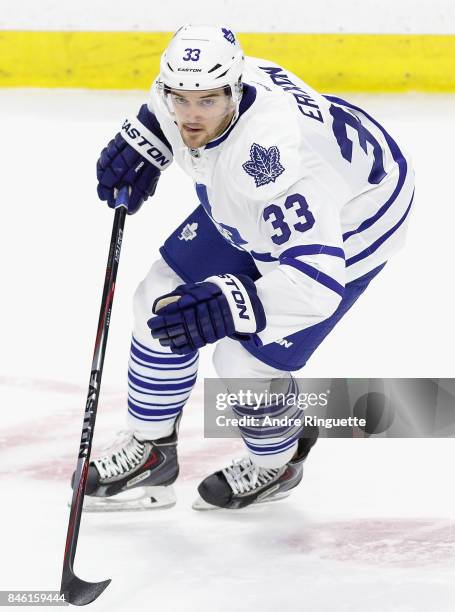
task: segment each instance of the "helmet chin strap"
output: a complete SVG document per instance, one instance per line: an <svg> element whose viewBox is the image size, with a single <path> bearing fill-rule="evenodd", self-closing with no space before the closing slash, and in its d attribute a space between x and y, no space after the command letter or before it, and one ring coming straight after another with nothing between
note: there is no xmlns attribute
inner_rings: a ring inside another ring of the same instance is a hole
<svg viewBox="0 0 455 612"><path fill-rule="evenodd" d="M234 112L230 122L229 123L222 133L219 134L210 140L208 144L221 137L232 127L238 118L239 114L238 109L238 105L236 105L236 109Z"/></svg>

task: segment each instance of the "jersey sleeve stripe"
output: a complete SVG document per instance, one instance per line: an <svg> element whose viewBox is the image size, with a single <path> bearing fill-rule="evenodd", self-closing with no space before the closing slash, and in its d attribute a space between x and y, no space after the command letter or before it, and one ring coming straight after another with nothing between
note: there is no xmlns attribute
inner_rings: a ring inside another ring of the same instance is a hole
<svg viewBox="0 0 455 612"><path fill-rule="evenodd" d="M368 247L354 256L346 260L346 267L350 266L367 257L378 249L394 232L398 230L405 220L409 212L413 202L414 196L414 192L411 199L411 200L405 212L399 221L395 225L379 238Z"/></svg>
<svg viewBox="0 0 455 612"><path fill-rule="evenodd" d="M345 254L342 248L318 244L311 245L302 245L291 247L280 254L280 259L284 257L290 257L292 258L304 255L322 254L329 255L342 258L343 259L345 258Z"/></svg>
<svg viewBox="0 0 455 612"><path fill-rule="evenodd" d="M264 253L252 251L250 253L253 258L258 261L263 261L261 262L269 263L277 261L279 261L279 259L272 256L270 252L266 252Z"/></svg>
<svg viewBox="0 0 455 612"><path fill-rule="evenodd" d="M288 265L295 268L319 283L330 289L342 297L344 294L344 287L334 279L321 271L304 262L290 258L284 258L280 260L280 265Z"/></svg>

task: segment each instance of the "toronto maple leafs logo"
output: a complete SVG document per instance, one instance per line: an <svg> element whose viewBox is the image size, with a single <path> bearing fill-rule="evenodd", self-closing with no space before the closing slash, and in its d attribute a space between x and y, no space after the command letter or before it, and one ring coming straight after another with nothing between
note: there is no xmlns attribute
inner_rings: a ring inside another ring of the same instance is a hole
<svg viewBox="0 0 455 612"><path fill-rule="evenodd" d="M229 42L232 44L235 44L235 38L234 33L230 30L226 28L222 28L222 30L224 37Z"/></svg>
<svg viewBox="0 0 455 612"><path fill-rule="evenodd" d="M197 232L198 224L196 223L188 223L183 229L179 237L179 240L189 241L192 240L197 237Z"/></svg>
<svg viewBox="0 0 455 612"><path fill-rule="evenodd" d="M250 159L242 165L243 169L255 179L256 188L275 181L277 177L281 175L285 169L280 163L280 154L277 146L272 146L267 149L256 143L253 143L250 149Z"/></svg>

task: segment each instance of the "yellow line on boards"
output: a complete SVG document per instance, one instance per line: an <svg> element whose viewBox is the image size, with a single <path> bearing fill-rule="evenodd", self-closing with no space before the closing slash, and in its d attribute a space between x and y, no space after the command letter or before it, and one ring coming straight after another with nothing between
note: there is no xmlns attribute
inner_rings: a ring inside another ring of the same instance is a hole
<svg viewBox="0 0 455 612"><path fill-rule="evenodd" d="M455 92L455 35L323 34L265 33L240 33L239 38L247 55L269 59L296 73L313 87L323 91L416 91ZM173 34L162 32L64 32L34 31L4 31L0 32L0 87L47 87L114 89L147 89L159 70L159 57Z"/></svg>

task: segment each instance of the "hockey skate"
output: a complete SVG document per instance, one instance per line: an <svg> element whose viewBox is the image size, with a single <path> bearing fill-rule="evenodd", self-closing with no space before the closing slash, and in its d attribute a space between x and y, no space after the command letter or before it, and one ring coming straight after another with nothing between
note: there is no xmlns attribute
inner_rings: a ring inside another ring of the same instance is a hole
<svg viewBox="0 0 455 612"><path fill-rule="evenodd" d="M172 485L178 476L179 468L177 457L177 431L176 428L171 436L157 440L141 440L131 431L120 432L119 437L110 448L106 450L107 454L90 462L89 466L84 503L84 511L110 511L143 510L161 508L169 508L175 505L176 499ZM74 480L74 473L71 484Z"/></svg>
<svg viewBox="0 0 455 612"><path fill-rule="evenodd" d="M302 479L303 471L303 462L308 453L306 441L301 438L296 455L283 467L266 469L256 466L248 456L238 460L234 460L231 465L210 475L199 484L198 491L200 496L193 504L193 510L239 509L254 504L260 504L279 500L289 496L291 490L297 486Z"/></svg>

